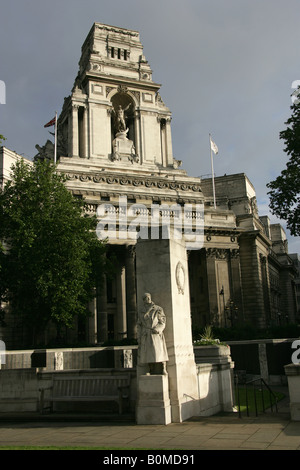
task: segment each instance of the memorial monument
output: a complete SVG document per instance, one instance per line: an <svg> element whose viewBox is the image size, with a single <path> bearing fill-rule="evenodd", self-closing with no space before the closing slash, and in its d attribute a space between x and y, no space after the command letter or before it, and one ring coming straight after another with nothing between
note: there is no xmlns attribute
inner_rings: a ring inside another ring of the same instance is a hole
<svg viewBox="0 0 300 470"><path fill-rule="evenodd" d="M142 330L139 339L139 360L137 370L138 391L136 417L138 424L167 424L171 422L181 422L191 417L199 414L199 397L196 366L194 356L192 340L187 259L187 253L184 239L176 239L171 231L168 239L138 239L136 247L137 295L139 312L138 327ZM144 293L149 291L152 296ZM152 297L155 303L151 301Z"/></svg>

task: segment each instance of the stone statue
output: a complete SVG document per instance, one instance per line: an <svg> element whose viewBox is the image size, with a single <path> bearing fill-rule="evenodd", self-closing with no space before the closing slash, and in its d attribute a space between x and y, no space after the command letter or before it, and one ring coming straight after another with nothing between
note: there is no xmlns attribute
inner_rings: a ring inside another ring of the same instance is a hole
<svg viewBox="0 0 300 470"><path fill-rule="evenodd" d="M139 346L138 353L139 364L148 366L150 374L161 374L166 375L166 363L168 360L168 355L163 331L164 331L166 324L166 318L163 309L152 302L150 293L145 293L143 297L144 305L143 309L139 313L137 325L138 337L138 342Z"/></svg>
<svg viewBox="0 0 300 470"><path fill-rule="evenodd" d="M115 114L116 123L116 127L117 133L127 133L128 131L125 120L125 111L127 111L131 105L131 103L129 103L129 105L123 109L121 105L120 104L117 110L118 111L113 110Z"/></svg>
<svg viewBox="0 0 300 470"><path fill-rule="evenodd" d="M47 140L46 144L42 147L37 144L35 147L38 151L38 154L35 155L34 160L34 161L41 160L54 160L54 144L49 140Z"/></svg>

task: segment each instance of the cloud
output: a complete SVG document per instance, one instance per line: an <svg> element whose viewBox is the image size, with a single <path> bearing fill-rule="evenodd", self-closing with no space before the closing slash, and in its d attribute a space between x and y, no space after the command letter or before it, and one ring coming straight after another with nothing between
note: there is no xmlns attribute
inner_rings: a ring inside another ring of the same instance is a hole
<svg viewBox="0 0 300 470"><path fill-rule="evenodd" d="M286 156L283 151L283 142L279 140L279 133L290 114L292 82L299 79L299 4L297 0L225 0L151 0L112 0L108 2L97 0L69 0L45 2L38 0L11 0L1 5L0 31L1 79L6 83L6 105L0 105L0 132L7 137L6 145L13 150L34 157L36 144L43 144L50 135L42 126L52 118L55 111L60 112L64 99L70 92L77 73L82 44L94 21L139 30L145 55L153 71L154 80L162 84L161 91L162 98L173 113L172 128L174 157L183 160L183 165L190 175L196 176L211 173L208 134L212 133L220 151L215 161L215 171L217 175L245 172L254 185L259 200L267 201L266 183L277 176L285 166ZM293 239L292 246L300 252L300 239ZM266 210L266 204L261 204L261 212Z"/></svg>

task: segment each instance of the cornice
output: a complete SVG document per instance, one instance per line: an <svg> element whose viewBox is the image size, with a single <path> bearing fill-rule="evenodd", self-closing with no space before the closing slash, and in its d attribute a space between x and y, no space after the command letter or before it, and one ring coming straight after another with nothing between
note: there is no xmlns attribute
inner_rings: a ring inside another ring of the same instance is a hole
<svg viewBox="0 0 300 470"><path fill-rule="evenodd" d="M157 189L175 191L181 191L186 192L191 191L196 194L202 195L201 185L194 182L180 181L169 180L155 177L117 175L113 173L95 173L68 172L64 173L67 181L73 181L112 185L129 186L133 188L145 188L149 190Z"/></svg>

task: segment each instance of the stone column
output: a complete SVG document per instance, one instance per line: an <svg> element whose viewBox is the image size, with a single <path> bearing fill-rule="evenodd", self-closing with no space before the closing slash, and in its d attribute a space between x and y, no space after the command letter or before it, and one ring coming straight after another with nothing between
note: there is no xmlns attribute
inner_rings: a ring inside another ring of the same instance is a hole
<svg viewBox="0 0 300 470"><path fill-rule="evenodd" d="M71 157L73 156L73 143L72 138L73 140L72 133L72 106L69 111L68 118L68 156Z"/></svg>
<svg viewBox="0 0 300 470"><path fill-rule="evenodd" d="M89 310L91 314L91 315L88 319L88 334L89 340L92 344L96 344L97 342L97 301L96 294L95 292L95 296L89 303Z"/></svg>
<svg viewBox="0 0 300 470"><path fill-rule="evenodd" d="M87 158L89 154L88 143L89 143L88 134L88 110L85 106L84 108L83 117L83 136L84 148L84 152L83 157Z"/></svg>
<svg viewBox="0 0 300 470"><path fill-rule="evenodd" d="M261 276L262 282L262 286L264 305L264 316L265 326L268 325L271 319L270 297L270 288L268 272L268 261L267 256L260 254Z"/></svg>
<svg viewBox="0 0 300 470"><path fill-rule="evenodd" d="M120 266L117 273L116 283L117 301L117 310L116 335L116 339L121 340L127 336L126 317L126 298L125 275L125 271L124 266Z"/></svg>
<svg viewBox="0 0 300 470"><path fill-rule="evenodd" d="M166 131L165 129L166 137L166 149L167 165L172 165L173 163L173 153L172 146L171 127L171 118L167 118L166 121Z"/></svg>
<svg viewBox="0 0 300 470"><path fill-rule="evenodd" d="M101 290L98 287L97 292L97 330L98 342L105 342L108 338L108 321L107 314L108 316L107 309L107 290L106 275L103 279L103 284Z"/></svg>
<svg viewBox="0 0 300 470"><path fill-rule="evenodd" d="M208 289L209 315L209 319L208 323L214 321L218 316L218 320L221 326L225 326L221 323L224 321L224 313L225 301L226 301L225 297L224 288L222 294L220 295L222 288L222 284L220 287L220 291L218 292L216 277L216 256L215 249L210 248L206 250L206 265L207 273Z"/></svg>
<svg viewBox="0 0 300 470"><path fill-rule="evenodd" d="M141 121L140 116L140 112L136 111L135 114L135 119L134 123L135 129L135 146L136 154L138 154L141 160L142 153L141 144L140 131L141 133L140 127L140 123Z"/></svg>
<svg viewBox="0 0 300 470"><path fill-rule="evenodd" d="M243 302L242 294L241 277L240 262L239 249L231 249L230 252L230 260L231 282L231 294L235 304L238 309L237 311L238 323L242 323L244 321Z"/></svg>
<svg viewBox="0 0 300 470"><path fill-rule="evenodd" d="M79 146L78 117L78 105L73 105L72 108L72 156L78 157L79 155Z"/></svg>
<svg viewBox="0 0 300 470"><path fill-rule="evenodd" d="M127 338L136 338L136 324L137 320L136 315L137 311L136 296L136 289L135 266L135 245L128 245L126 248L126 257L125 261L126 277L126 299L127 321Z"/></svg>

